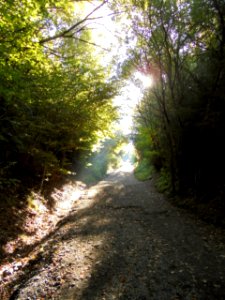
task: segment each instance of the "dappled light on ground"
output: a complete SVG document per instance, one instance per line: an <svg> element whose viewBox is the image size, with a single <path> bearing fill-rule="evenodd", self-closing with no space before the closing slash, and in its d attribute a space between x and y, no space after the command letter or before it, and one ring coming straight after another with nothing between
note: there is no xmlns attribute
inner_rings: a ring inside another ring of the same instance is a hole
<svg viewBox="0 0 225 300"><path fill-rule="evenodd" d="M56 188L48 195L49 199L36 192L31 192L27 197L27 206L13 209L9 212L5 213L6 225L1 227L1 247L0 258L1 262L0 267L0 282L7 284L10 280L14 280L18 276L18 272L22 269L26 268L32 260L36 258L39 251L39 247L50 234L55 230L57 223L71 211L75 203L84 193L85 185L81 182L68 182ZM0 283L0 300L2 286ZM48 203L50 200L51 206L49 207ZM12 219L13 222L11 227L11 220ZM9 213L11 218L8 217Z"/></svg>
<svg viewBox="0 0 225 300"><path fill-rule="evenodd" d="M222 261L223 248L209 231L202 223L192 219L187 215L173 207L159 194L154 189L152 182L137 182L133 175L123 172L114 172L96 185L89 188L85 194L75 203L71 212L57 224L56 230L40 247L46 251L41 252L41 257L32 267L32 272L28 280L17 286L14 292L14 299L21 300L30 298L35 299L107 300L118 299L187 299L205 299L205 294L213 300L223 299L222 297L224 284L220 278L224 273ZM204 242L207 238L207 248Z"/></svg>
<svg viewBox="0 0 225 300"><path fill-rule="evenodd" d="M74 202L78 200L81 196L85 188L85 184L79 181L73 182L75 183L70 182L66 184L60 189L55 188L51 195L52 199L53 199L55 204L54 207L55 210L70 210L74 204Z"/></svg>

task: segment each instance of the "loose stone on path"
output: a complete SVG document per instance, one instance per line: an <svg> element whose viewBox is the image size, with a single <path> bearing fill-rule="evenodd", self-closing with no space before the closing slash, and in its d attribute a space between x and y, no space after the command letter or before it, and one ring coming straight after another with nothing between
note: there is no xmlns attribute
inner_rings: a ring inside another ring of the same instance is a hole
<svg viewBox="0 0 225 300"><path fill-rule="evenodd" d="M138 182L131 173L115 172L89 190L86 196L76 202L70 214L63 219L55 235L45 242L45 252L21 284L17 286L12 299L26 300L24 299L101 300L110 300L114 299L127 300L186 300L225 300L225 246L221 231L193 217L184 211L172 206L163 196L155 191L152 181Z"/></svg>

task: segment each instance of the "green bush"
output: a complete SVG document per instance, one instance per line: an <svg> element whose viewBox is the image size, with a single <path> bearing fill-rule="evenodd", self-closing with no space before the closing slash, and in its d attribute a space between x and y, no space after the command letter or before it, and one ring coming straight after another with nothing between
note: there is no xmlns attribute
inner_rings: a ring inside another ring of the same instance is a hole
<svg viewBox="0 0 225 300"><path fill-rule="evenodd" d="M138 165L135 169L134 174L137 179L141 181L143 181L147 180L151 178L154 171L154 170L153 166L149 163L148 159L144 159L140 161Z"/></svg>
<svg viewBox="0 0 225 300"><path fill-rule="evenodd" d="M171 180L169 172L167 171L163 168L164 169L161 169L160 173L156 181L156 187L158 191L163 193L167 193L169 194L171 190Z"/></svg>

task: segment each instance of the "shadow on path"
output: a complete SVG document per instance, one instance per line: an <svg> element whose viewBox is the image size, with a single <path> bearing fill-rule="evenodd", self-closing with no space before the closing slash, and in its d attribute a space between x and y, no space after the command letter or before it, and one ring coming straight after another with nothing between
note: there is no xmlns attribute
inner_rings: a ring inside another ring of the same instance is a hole
<svg viewBox="0 0 225 300"><path fill-rule="evenodd" d="M171 300L185 299L196 300L221 300L225 298L225 248L220 239L212 234L212 227L192 218L183 211L173 207L159 194L155 191L152 182L137 182L130 173L114 173L94 187L90 188L88 195L80 201L76 212L72 213L58 224L58 228L49 244L54 250L51 255L51 260L47 259L50 252L45 254L44 260L49 263L42 265L43 276L39 274L41 266L37 268L28 281L18 290L13 299L38 299L42 297L46 299L107 300L115 299L138 300L150 299Z"/></svg>

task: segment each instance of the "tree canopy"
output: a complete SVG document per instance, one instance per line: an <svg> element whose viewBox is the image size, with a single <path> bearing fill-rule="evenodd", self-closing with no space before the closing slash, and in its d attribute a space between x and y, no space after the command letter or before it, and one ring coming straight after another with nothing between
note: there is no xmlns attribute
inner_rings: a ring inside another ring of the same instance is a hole
<svg viewBox="0 0 225 300"><path fill-rule="evenodd" d="M114 9L124 6L132 23L133 34L137 41L135 49L131 49L130 57L125 65L125 69L140 69L144 74L153 76L154 82L153 87L147 90L142 101L137 109L136 117L137 145L141 160L147 157L161 173L161 186L178 193L194 195L200 199L208 199L216 194L224 192L224 188L225 150L223 143L225 131L225 54L225 9L224 2L220 0L200 0L184 1L172 0L152 1L144 0L142 1L114 1ZM140 144L141 138L146 142Z"/></svg>
<svg viewBox="0 0 225 300"><path fill-rule="evenodd" d="M0 112L1 129L0 134L0 187L16 187L23 176L31 178L45 178L59 172L71 170L79 159L81 152L88 154L98 139L108 134L112 120L116 120L116 111L111 102L119 86L115 79L110 78L109 69L99 63L99 58L94 50L96 45L87 29L87 23L98 19L94 12L107 3L119 18L121 13L127 16L128 22L121 27L129 29L124 43L131 46L122 67L118 65L118 77L127 79L133 70L137 70L153 78L154 85L145 91L144 96L136 110L136 144L139 157L144 161L144 168L153 164L160 173L160 186L176 193L198 195L205 198L224 192L225 149L223 143L225 128L225 8L222 0L183 0L101 1L85 16L81 17L82 6L86 1L50 1L0 1L0 99L1 103Z"/></svg>
<svg viewBox="0 0 225 300"><path fill-rule="evenodd" d="M111 101L116 92L115 85L109 78L109 71L101 67L98 57L95 56L90 33L86 28L86 21L93 19L92 13L106 2L104 0L83 19L79 13L79 7L75 6L76 2L62 0L56 1L26 0L22 1L0 1L0 99L1 103L0 112L0 188L13 190L23 178L45 178L63 170L72 170L72 165L75 165L81 151L86 152L90 151L97 140L105 135L110 129L111 122L116 118L116 111Z"/></svg>

